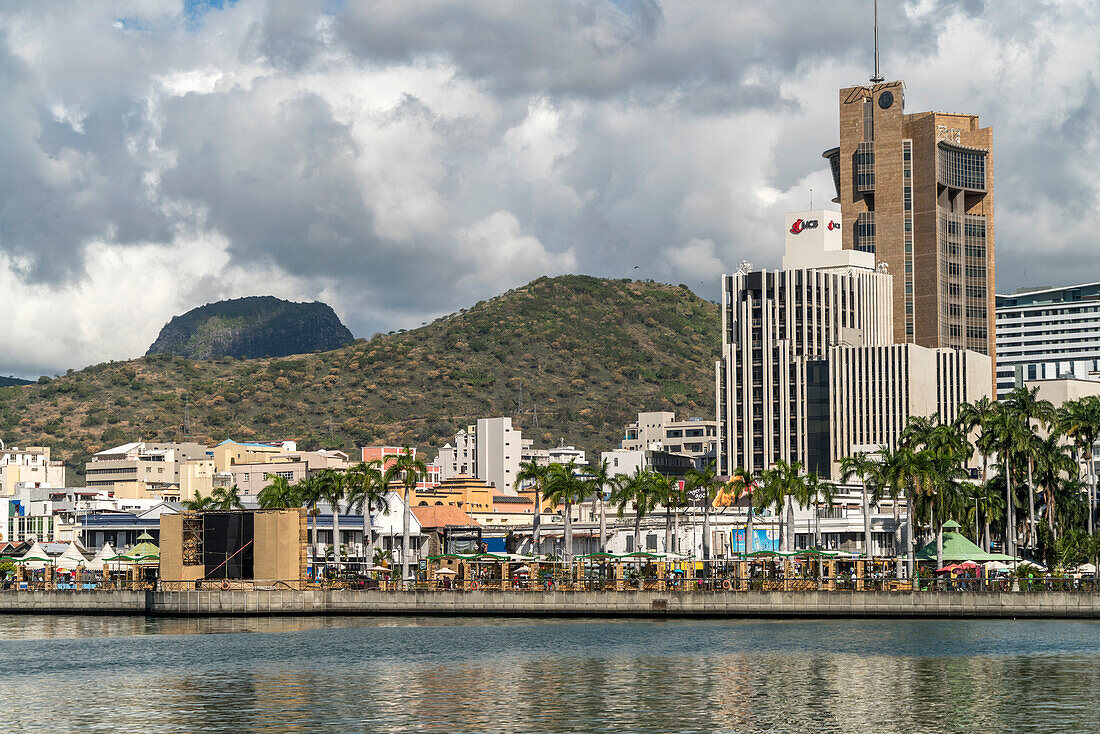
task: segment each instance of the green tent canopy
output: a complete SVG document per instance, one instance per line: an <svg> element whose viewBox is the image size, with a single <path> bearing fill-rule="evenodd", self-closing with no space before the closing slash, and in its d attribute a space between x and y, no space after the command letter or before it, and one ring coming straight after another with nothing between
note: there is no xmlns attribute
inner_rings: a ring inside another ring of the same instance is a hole
<svg viewBox="0 0 1100 734"><path fill-rule="evenodd" d="M949 521L943 524L943 550L942 561L947 562L959 562L968 560L977 562L996 561L1017 561L1014 557L998 553L987 553L964 536L958 523L954 521ZM917 561L937 561L937 544L935 538L916 553L915 557Z"/></svg>

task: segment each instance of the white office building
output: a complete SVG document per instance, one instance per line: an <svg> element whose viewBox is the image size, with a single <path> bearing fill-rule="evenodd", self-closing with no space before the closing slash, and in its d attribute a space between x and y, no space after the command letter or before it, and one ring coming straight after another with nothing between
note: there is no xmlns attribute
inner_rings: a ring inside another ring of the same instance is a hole
<svg viewBox="0 0 1100 734"><path fill-rule="evenodd" d="M1091 283L1076 286L1022 290L1013 294L996 296L996 333L997 395L1001 398L1012 389L1030 381L1072 377L1087 379L1091 373L1100 371L1100 283Z"/></svg>
<svg viewBox="0 0 1100 734"><path fill-rule="evenodd" d="M481 419L456 434L454 445L449 443L440 449L435 462L440 467L440 481L446 481L460 475L473 476L503 491L511 492L525 446L521 431L512 427L512 419L507 417Z"/></svg>
<svg viewBox="0 0 1100 734"><path fill-rule="evenodd" d="M723 276L721 360L716 363L716 394L720 473L728 474L740 468L752 473L762 472L780 461L801 463L806 470L834 479L839 460L852 452L894 445L908 417L936 413L951 418L959 403L991 393L992 378L989 358L978 353L893 344L892 279L884 269L876 269L873 254L841 249L840 226L794 227L793 221L839 223L838 212L819 211L787 214L785 270L754 270L745 262L734 275Z"/></svg>

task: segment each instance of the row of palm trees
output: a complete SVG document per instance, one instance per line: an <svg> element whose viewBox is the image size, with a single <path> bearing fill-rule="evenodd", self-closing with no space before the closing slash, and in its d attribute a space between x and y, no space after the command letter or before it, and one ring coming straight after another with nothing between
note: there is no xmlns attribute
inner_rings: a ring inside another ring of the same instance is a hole
<svg viewBox="0 0 1100 734"><path fill-rule="evenodd" d="M311 546L316 549L316 521L319 506L323 501L332 507L334 561L338 572L341 567L342 555L340 541L340 513L345 510L363 515L364 558L376 556L370 522L373 513L389 513L386 495L393 484L401 485L404 493L404 512L402 526L402 578L408 578L410 553L410 494L427 475L427 467L407 446L395 457L384 462L380 459L359 463L344 471L328 467L293 484L284 477L273 474L266 474L268 483L257 496L258 505L264 509L286 509L304 507L311 519ZM243 507L235 484L232 488L218 487L209 496L199 496L184 504L190 510L227 510Z"/></svg>
<svg viewBox="0 0 1100 734"><path fill-rule="evenodd" d="M1093 537L1095 478L1092 468L1093 446L1100 435L1100 397L1065 402L1059 409L1039 398L1037 389L1020 387L998 403L985 398L961 405L955 421L944 421L938 416L909 418L896 448L886 447L842 459L841 481L859 480L862 495L864 551L869 558L872 552L871 509L889 497L893 504L895 550L903 546L900 506L906 507L905 539L910 573L914 570L918 534L935 533L938 564L942 565L943 524L952 519L973 530L974 537L988 552L997 533L1007 554L1050 554L1062 538ZM671 549L682 510L694 503L703 506L703 558L712 558L710 522L714 502L721 493L751 497L745 531L745 552L752 552L754 512L771 508L778 519L781 547L794 550L794 507L814 508L814 543L821 548L819 509L832 506L837 487L796 463L779 462L754 478L739 469L728 479L717 476L714 464L690 471L681 482L645 468L612 477L607 462L591 468L570 463L560 464L521 463L515 483L533 489L536 510L533 517L532 546L539 549L543 507L563 508L565 561L573 558L572 509L588 500L599 520L599 551L607 550L606 506L612 505L620 518L629 510L634 513L634 547L640 550L642 518L663 508L667 549ZM408 578L410 553L410 493L427 475L427 467L407 447L387 465L378 460L360 463L345 472L328 468L293 485L275 475L257 498L262 508L306 507L313 519L312 536L316 540L316 506L323 501L333 506L333 539L338 539L341 506L363 514L364 544L373 549L370 513L389 511L384 496L394 482L403 487L402 578ZM212 495L192 502L195 509L240 507L236 487L216 489ZM980 480L970 481L966 468L974 456L981 458ZM335 541L337 566L340 562L339 543Z"/></svg>
<svg viewBox="0 0 1100 734"><path fill-rule="evenodd" d="M541 538L541 515L544 507L563 508L563 560L570 561L573 556L572 510L575 506L591 500L591 514L598 518L598 551L607 553L607 507L612 505L621 519L629 509L634 515L634 549L641 549L641 523L643 517L663 508L665 520L665 549L673 549L673 537L679 537L678 528L681 511L695 501L704 506L704 556L710 558L710 511L714 501L727 485L717 477L714 462L703 469L689 471L682 482L641 466L632 473L612 476L606 459L595 467L579 466L572 460L567 463L542 465L532 461L522 463L516 478L517 486L528 487L533 491L536 510L533 520L532 547L538 550Z"/></svg>
<svg viewBox="0 0 1100 734"><path fill-rule="evenodd" d="M1063 546L1079 537L1093 537L1096 476L1093 470L1093 447L1100 433L1100 398L1090 397L1068 401L1058 408L1038 397L1038 389L1019 387L998 403L986 398L961 405L955 421L944 421L938 416L909 418L896 448L881 447L876 451L843 458L840 467L844 483L857 479L862 486L864 553L871 556L870 508L889 497L894 508L894 548L902 547L899 507L904 502L906 509L906 540L909 569L913 570L918 533L935 533L938 565L943 566L943 524L952 519L973 532L974 539L988 551L997 532L1007 554L1050 557L1072 553ZM835 486L803 471L801 464L781 462L751 479L742 470L735 471L729 485L738 494L751 493L753 509L773 508L779 520L782 546L793 551L793 516L795 503L805 508L831 505ZM966 468L976 455L981 462L980 478L972 482ZM815 541L820 548L820 524L815 524Z"/></svg>

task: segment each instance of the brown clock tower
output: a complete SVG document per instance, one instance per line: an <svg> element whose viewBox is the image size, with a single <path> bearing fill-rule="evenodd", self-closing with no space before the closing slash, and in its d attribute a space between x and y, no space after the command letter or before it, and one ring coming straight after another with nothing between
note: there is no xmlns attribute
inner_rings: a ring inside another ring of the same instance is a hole
<svg viewBox="0 0 1100 734"><path fill-rule="evenodd" d="M843 221L843 248L875 253L877 263L886 265L893 278L894 341L911 342L922 346L970 349L994 357L994 249L992 129L980 127L978 115L934 112L904 113L905 83L896 81L841 89L839 97L839 146L822 154L830 161Z"/></svg>

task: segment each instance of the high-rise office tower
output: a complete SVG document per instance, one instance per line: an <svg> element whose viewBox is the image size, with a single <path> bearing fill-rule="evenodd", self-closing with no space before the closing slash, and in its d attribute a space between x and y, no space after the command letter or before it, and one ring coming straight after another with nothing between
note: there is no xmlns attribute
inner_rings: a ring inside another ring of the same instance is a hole
<svg viewBox="0 0 1100 734"><path fill-rule="evenodd" d="M837 480L841 459L859 452L875 452L882 444L894 449L909 417L937 414L949 421L955 418L959 403L990 395L993 380L990 357L972 351L893 343L892 278L876 266L873 254L842 249L842 219L837 213L819 210L786 215L786 246L782 271L755 270L747 263L723 278L721 359L716 363L716 411L718 422L719 473L730 474L739 468L750 473L762 472L780 461L797 462L807 471Z"/></svg>
<svg viewBox="0 0 1100 734"><path fill-rule="evenodd" d="M905 86L901 80L840 89L839 146L822 154L830 161L843 223L843 248L874 253L877 264L885 264L893 280L894 342L933 347L969 349L994 357L994 249L992 129L980 127L978 115L934 112L904 113Z"/></svg>

